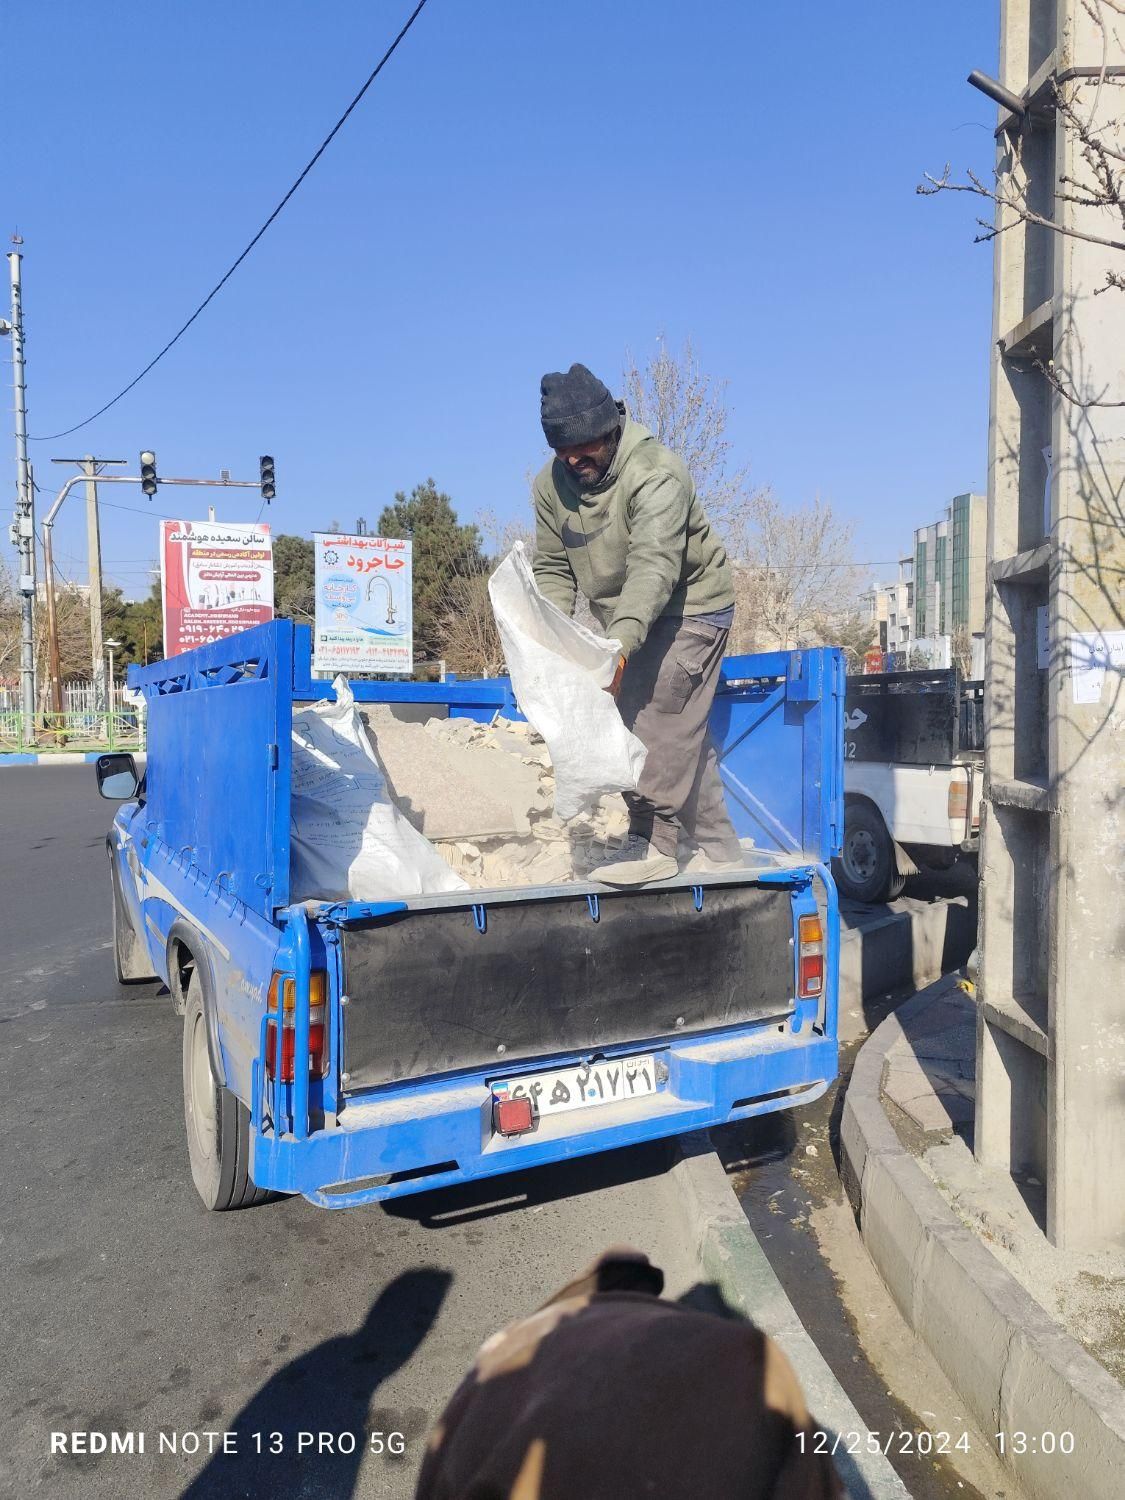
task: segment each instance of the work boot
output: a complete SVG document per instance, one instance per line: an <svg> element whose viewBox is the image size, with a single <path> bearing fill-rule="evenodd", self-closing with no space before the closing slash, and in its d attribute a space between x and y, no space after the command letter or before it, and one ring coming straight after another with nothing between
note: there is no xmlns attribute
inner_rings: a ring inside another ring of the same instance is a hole
<svg viewBox="0 0 1125 1500"><path fill-rule="evenodd" d="M737 872L746 868L744 860L740 857L718 858L709 855L698 848L688 861L680 867L683 874L716 874Z"/></svg>
<svg viewBox="0 0 1125 1500"><path fill-rule="evenodd" d="M672 877L678 873L677 861L672 857L661 853L645 838L638 834L629 834L621 847L608 861L592 870L589 878L594 881L617 886L636 886Z"/></svg>

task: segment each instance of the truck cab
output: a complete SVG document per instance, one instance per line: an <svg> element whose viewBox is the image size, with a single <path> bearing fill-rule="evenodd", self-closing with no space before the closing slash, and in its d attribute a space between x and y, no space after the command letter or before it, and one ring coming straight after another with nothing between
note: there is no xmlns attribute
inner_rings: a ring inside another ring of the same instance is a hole
<svg viewBox="0 0 1125 1500"><path fill-rule="evenodd" d="M204 1204L216 1211L253 1205L273 1192L298 1193L328 1209L353 1206L710 1126L817 1098L835 1077L839 925L835 886L827 865L842 838L843 668L839 652L820 650L727 658L712 720L728 802L746 853L746 869L621 891L586 882L374 900L290 900L291 746L294 708L333 695L327 683L311 679L309 630L282 619L152 666L130 669L130 683L147 699L148 757L143 787L128 757L102 756L97 768L102 793L121 801L109 840L117 971L124 982L159 977L183 1023L183 1104L192 1178ZM519 715L507 679L431 684L352 681L356 700L483 721Z"/></svg>

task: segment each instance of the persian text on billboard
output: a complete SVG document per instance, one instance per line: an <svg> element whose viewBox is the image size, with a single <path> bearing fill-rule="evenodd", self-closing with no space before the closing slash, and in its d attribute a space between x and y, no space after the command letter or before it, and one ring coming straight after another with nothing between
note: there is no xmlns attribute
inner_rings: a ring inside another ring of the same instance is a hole
<svg viewBox="0 0 1125 1500"><path fill-rule="evenodd" d="M314 535L315 561L315 613L313 670L319 673L411 673L413 669L412 628L412 544L406 540L367 535L353 536L331 533Z"/></svg>
<svg viewBox="0 0 1125 1500"><path fill-rule="evenodd" d="M273 568L271 536L269 526L166 520L161 523L161 573L165 655L169 657L273 619Z"/></svg>

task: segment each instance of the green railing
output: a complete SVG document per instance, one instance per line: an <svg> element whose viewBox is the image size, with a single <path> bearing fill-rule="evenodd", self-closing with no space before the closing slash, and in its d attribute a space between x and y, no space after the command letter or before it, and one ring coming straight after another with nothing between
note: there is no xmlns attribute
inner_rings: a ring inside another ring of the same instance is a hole
<svg viewBox="0 0 1125 1500"><path fill-rule="evenodd" d="M129 709L107 712L84 710L36 715L30 735L26 733L24 715L18 710L0 710L0 753L36 751L41 752L109 749L135 750L145 748L144 717Z"/></svg>

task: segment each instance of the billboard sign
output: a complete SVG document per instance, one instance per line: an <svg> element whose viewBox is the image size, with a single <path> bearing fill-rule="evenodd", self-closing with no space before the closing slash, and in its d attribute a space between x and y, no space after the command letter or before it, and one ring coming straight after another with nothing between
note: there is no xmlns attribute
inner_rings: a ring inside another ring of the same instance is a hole
<svg viewBox="0 0 1125 1500"><path fill-rule="evenodd" d="M407 540L368 535L314 534L315 566L315 612L313 670L319 674L350 673L399 673L409 675L413 670L412 611L412 543Z"/></svg>
<svg viewBox="0 0 1125 1500"><path fill-rule="evenodd" d="M271 532L267 525L231 524L166 520L161 522L161 577L165 657L169 657L273 619L273 569Z"/></svg>

